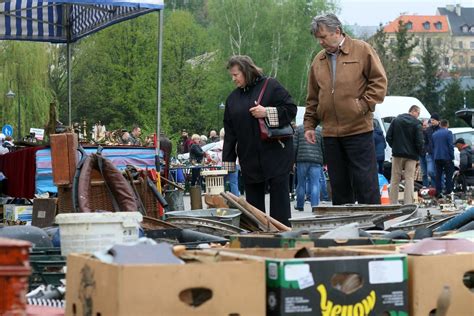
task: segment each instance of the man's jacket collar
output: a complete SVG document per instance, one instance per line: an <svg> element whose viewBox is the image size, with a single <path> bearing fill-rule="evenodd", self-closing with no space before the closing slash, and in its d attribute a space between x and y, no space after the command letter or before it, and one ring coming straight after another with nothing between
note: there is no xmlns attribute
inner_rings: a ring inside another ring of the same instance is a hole
<svg viewBox="0 0 474 316"><path fill-rule="evenodd" d="M342 54L347 55L350 53L350 48L351 50L353 40L349 36L344 33L343 34L345 38L345 39L341 47L339 49ZM327 54L325 51L325 53L321 55L320 60L327 58Z"/></svg>

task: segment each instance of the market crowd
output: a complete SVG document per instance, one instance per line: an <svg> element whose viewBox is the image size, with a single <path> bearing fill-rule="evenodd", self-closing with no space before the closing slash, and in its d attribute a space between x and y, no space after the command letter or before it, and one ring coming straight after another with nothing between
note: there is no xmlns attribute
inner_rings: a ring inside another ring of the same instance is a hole
<svg viewBox="0 0 474 316"><path fill-rule="evenodd" d="M373 118L376 104L382 103L387 91L387 78L382 64L375 50L366 42L354 39L343 32L342 24L334 14L327 14L314 17L311 26L311 33L324 49L316 55L309 70L306 106L303 126L292 126L297 111L297 107L290 94L276 79L267 77L248 55L231 56L226 67L236 87L230 94L225 102L224 125L225 132L222 153L222 167L233 173L239 160L247 201L261 210L265 210L265 194L270 193L270 216L289 226L291 191L296 183L296 209L303 210L304 200L309 200L312 207L317 206L321 197L328 199L324 185L326 169L329 179L332 204L381 204L380 178L384 171L385 152L386 142L392 147L390 203L399 203L399 184L403 178L405 182L403 203L413 203L416 169L420 167L424 185L436 187L436 196L449 195L453 191L454 145L461 153L461 172L471 170L472 158L471 149L464 139L453 140L448 121L433 113L429 121L419 121L420 109L415 103L404 113L395 118L387 131L385 141L384 134ZM187 141L182 143L182 151L193 151ZM196 145L202 138L196 135L191 137Z"/></svg>
<svg viewBox="0 0 474 316"><path fill-rule="evenodd" d="M235 87L226 99L223 126L219 133L212 129L208 135L190 134L183 129L177 148L177 154L189 154L189 161L198 166L192 169L191 185L199 185L200 165L209 161L229 172L227 178L233 193L239 195L239 177L243 183L247 201L260 210L265 211L265 194L270 193L270 215L288 226L291 215L291 200L296 196L295 209L303 211L306 200L314 208L322 201L331 201L333 205L352 204L380 204L383 173L390 179L390 203L399 204L399 184L404 180L403 204L414 202L415 182L419 175L423 186L435 188L435 196L440 197L450 195L454 188L454 147L460 152L459 183L465 191L472 173L472 152L469 142L462 138L454 140L447 121L434 112L430 118L420 121L420 107L414 104L404 113L394 118L385 134L373 116L376 105L382 103L387 92L387 78L382 64L375 50L366 42L352 38L344 32L340 20L333 13L314 17L310 30L314 38L323 48L314 58L308 73L307 97L303 125L294 126L297 106L286 88L274 78L265 75L249 56L241 55L233 56L228 60L227 69ZM108 131L99 121L93 126L92 139L96 144L142 146L154 146L154 136L143 137L140 126L134 126L129 130ZM6 153L12 145L12 140L0 133L0 154ZM392 149L391 170L387 175L385 151L387 142ZM209 143L216 143L212 151L217 154L212 158L202 147ZM171 143L166 139L168 145L167 162L171 153Z"/></svg>

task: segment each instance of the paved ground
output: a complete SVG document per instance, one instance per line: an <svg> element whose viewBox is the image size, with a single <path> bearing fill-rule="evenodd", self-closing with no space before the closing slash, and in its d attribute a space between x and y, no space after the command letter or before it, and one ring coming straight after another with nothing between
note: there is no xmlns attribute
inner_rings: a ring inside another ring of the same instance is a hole
<svg viewBox="0 0 474 316"><path fill-rule="evenodd" d="M291 212L292 218L304 217L313 215L311 207L309 202L306 202L304 206L304 211L299 211L295 210L295 201L291 201ZM418 216L425 216L428 210L430 210L431 214L441 214L440 209L436 207L432 207L428 208L418 208ZM184 195L184 204L186 211L191 209L190 199L190 195ZM269 209L269 194L267 194L265 198L266 202L267 213ZM330 202L323 202L319 205L330 205ZM204 197L203 199L203 207L205 208L207 207L204 202Z"/></svg>
<svg viewBox="0 0 474 316"><path fill-rule="evenodd" d="M306 202L304 206L304 211L299 211L295 210L295 205L296 201L291 201L291 208L292 218L303 217L309 216L313 215L312 212L311 206L309 202ZM184 199L184 205L186 210L190 210L191 209L190 196L185 194ZM267 212L269 209L269 194L266 194L265 199ZM203 207L205 208L207 207L204 202L204 197L203 199ZM324 203L328 204L328 202L322 202Z"/></svg>

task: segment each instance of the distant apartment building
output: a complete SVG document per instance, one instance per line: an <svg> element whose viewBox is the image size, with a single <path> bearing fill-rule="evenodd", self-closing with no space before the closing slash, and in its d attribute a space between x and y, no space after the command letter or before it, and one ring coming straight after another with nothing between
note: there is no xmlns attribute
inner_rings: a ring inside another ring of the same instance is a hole
<svg viewBox="0 0 474 316"><path fill-rule="evenodd" d="M451 45L453 52L453 56L452 65L454 69L466 74L472 74L474 67L474 7L465 8L458 5L449 5L444 8L438 8L436 13L447 18L450 27L451 41Z"/></svg>
<svg viewBox="0 0 474 316"><path fill-rule="evenodd" d="M398 31L400 19L406 25L409 34L413 36L412 42L417 40L418 44L414 49L410 58L410 62L417 64L421 62L421 57L423 53L423 49L427 41L431 41L439 56L441 69L449 71L458 71L464 74L471 75L474 70L474 7L465 8L458 5L448 5L444 8L438 8L435 15L402 15L384 27L384 31L387 35L388 46L392 45L396 43L396 32Z"/></svg>
<svg viewBox="0 0 474 316"><path fill-rule="evenodd" d="M402 15L385 26L384 31L387 35L388 47L396 44L396 34L399 29L399 24L401 20L406 27L408 34L413 37L409 44L416 42L419 44L414 47L410 59L410 63L417 64L421 63L421 57L423 54L423 49L427 42L427 41L431 41L432 46L438 51L440 58L440 64L443 69L449 69L451 65L452 51L452 43L448 20L446 16L440 15Z"/></svg>

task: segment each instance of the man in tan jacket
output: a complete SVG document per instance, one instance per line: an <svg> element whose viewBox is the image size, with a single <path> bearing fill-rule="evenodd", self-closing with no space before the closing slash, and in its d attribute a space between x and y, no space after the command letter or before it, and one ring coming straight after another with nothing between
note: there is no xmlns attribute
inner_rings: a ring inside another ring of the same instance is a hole
<svg viewBox="0 0 474 316"><path fill-rule="evenodd" d="M327 14L314 17L312 24L312 33L324 49L316 55L310 69L308 79L308 93L304 120L305 136L310 143L314 143L315 139L314 128L321 122L323 126L323 134L326 158L331 185L334 205L358 202L362 204L380 204L375 148L373 138L373 114L376 104L382 102L385 96L387 87L387 81L384 69L374 49L368 44L362 41L353 39L343 33L341 22L334 14Z"/></svg>

